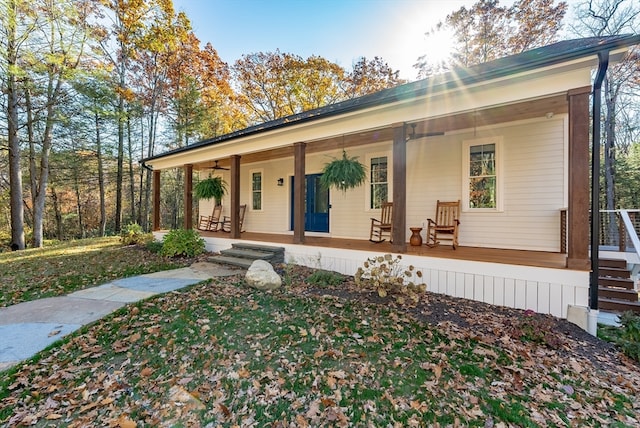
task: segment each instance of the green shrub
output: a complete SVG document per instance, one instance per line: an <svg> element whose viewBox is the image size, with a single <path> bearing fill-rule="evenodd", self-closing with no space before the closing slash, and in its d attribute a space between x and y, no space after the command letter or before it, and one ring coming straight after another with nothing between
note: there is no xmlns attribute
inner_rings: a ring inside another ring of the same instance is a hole
<svg viewBox="0 0 640 428"><path fill-rule="evenodd" d="M163 246L163 242L154 240L150 240L150 241L146 243L145 247L148 251L156 254L160 254L162 250Z"/></svg>
<svg viewBox="0 0 640 428"><path fill-rule="evenodd" d="M317 286L336 286L341 284L345 281L345 277L341 274L337 272L322 270L317 270L306 278L306 283Z"/></svg>
<svg viewBox="0 0 640 428"><path fill-rule="evenodd" d="M619 335L616 341L626 356L640 362L640 315L637 315L630 311L622 314L620 318L621 327L619 331Z"/></svg>
<svg viewBox="0 0 640 428"><path fill-rule="evenodd" d="M203 253L205 250L205 242L196 231L192 230L178 229L174 229L164 236L161 253L162 255L172 257L182 256L193 257Z"/></svg>
<svg viewBox="0 0 640 428"><path fill-rule="evenodd" d="M125 245L144 245L153 239L153 235L150 233L145 233L141 226L136 223L130 223L121 230L120 237L120 241Z"/></svg>
<svg viewBox="0 0 640 428"><path fill-rule="evenodd" d="M400 263L402 257L398 255L394 258L390 253L383 256L379 256L370 258L364 263L363 267L359 267L355 277L356 284L364 286L372 286L377 292L380 297L385 297L392 294L400 305L405 303L416 304L426 290L425 283L417 284L410 280L414 275L419 278L422 278L422 272L411 266L405 269Z"/></svg>

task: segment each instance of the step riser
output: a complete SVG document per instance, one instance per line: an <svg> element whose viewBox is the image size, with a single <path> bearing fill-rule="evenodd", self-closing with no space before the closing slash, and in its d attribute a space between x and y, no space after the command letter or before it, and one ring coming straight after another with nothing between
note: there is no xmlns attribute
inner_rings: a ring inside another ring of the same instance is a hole
<svg viewBox="0 0 640 428"><path fill-rule="evenodd" d="M598 266L602 268L610 267L613 268L623 269L627 270L627 264L626 260L616 259L599 259Z"/></svg>
<svg viewBox="0 0 640 428"><path fill-rule="evenodd" d="M243 268L247 269L250 267L254 260L243 259L230 257L219 256L215 256L208 259L210 262L225 265L229 265Z"/></svg>
<svg viewBox="0 0 640 428"><path fill-rule="evenodd" d="M623 312L628 311L632 311L636 313L640 313L640 302L633 302L613 301L606 299L599 299L599 309Z"/></svg>
<svg viewBox="0 0 640 428"><path fill-rule="evenodd" d="M604 287L612 287L623 288L629 290L634 290L634 281L630 279L605 278L601 277L600 276L598 283L599 286Z"/></svg>
<svg viewBox="0 0 640 428"><path fill-rule="evenodd" d="M634 291L630 290L617 289L609 288L599 288L599 298L606 298L622 300L634 302L638 302L638 293Z"/></svg>
<svg viewBox="0 0 640 428"><path fill-rule="evenodd" d="M620 278L629 279L631 275L629 271L620 269L599 267L598 272L600 277L607 277Z"/></svg>

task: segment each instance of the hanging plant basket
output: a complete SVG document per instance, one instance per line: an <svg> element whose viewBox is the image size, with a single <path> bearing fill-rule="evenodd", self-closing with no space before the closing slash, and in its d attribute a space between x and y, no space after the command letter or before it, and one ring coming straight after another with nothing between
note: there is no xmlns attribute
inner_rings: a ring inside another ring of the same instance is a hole
<svg viewBox="0 0 640 428"><path fill-rule="evenodd" d="M209 177L203 180L202 180L196 184L193 190L196 197L200 199L215 199L217 204L219 204L227 190L227 185L225 181L220 177Z"/></svg>
<svg viewBox="0 0 640 428"><path fill-rule="evenodd" d="M342 158L333 160L325 165L320 180L321 185L326 188L333 187L344 192L349 189L357 187L363 184L366 178L366 166L357 160L359 157L348 157L346 151L343 150Z"/></svg>

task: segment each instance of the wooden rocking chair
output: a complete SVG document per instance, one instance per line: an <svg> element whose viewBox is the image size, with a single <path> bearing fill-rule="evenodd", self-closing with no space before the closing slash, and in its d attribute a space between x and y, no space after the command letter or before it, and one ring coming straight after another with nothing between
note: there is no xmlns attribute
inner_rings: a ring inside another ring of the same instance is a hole
<svg viewBox="0 0 640 428"><path fill-rule="evenodd" d="M438 199L437 203L435 221L429 218L427 232L427 240L426 244L432 248L440 244L440 239L451 240L454 251L458 245L458 227L460 223L459 218L461 209L460 200L453 202L442 202Z"/></svg>
<svg viewBox="0 0 640 428"><path fill-rule="evenodd" d="M224 216L222 221L221 224L221 230L225 232L231 232L231 217L229 216ZM239 225L240 231L243 231L243 223L247 206L248 205L244 204L239 206Z"/></svg>
<svg viewBox="0 0 640 428"><path fill-rule="evenodd" d="M200 220L198 226L198 230L214 231L218 231L220 225L219 221L222 211L222 205L215 205L212 212L212 216L200 216Z"/></svg>
<svg viewBox="0 0 640 428"><path fill-rule="evenodd" d="M379 243L384 241L383 234L388 234L391 241L392 233L392 226L393 202L386 202L382 203L381 210L381 217L379 220L371 217L370 241L375 243Z"/></svg>

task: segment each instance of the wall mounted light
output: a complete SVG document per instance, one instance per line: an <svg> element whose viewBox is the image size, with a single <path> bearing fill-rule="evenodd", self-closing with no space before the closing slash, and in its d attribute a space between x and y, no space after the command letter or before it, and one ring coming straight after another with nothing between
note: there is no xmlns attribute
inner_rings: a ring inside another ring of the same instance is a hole
<svg viewBox="0 0 640 428"><path fill-rule="evenodd" d="M279 186L283 186L284 184L284 178L278 178L277 181L277 185Z"/></svg>

